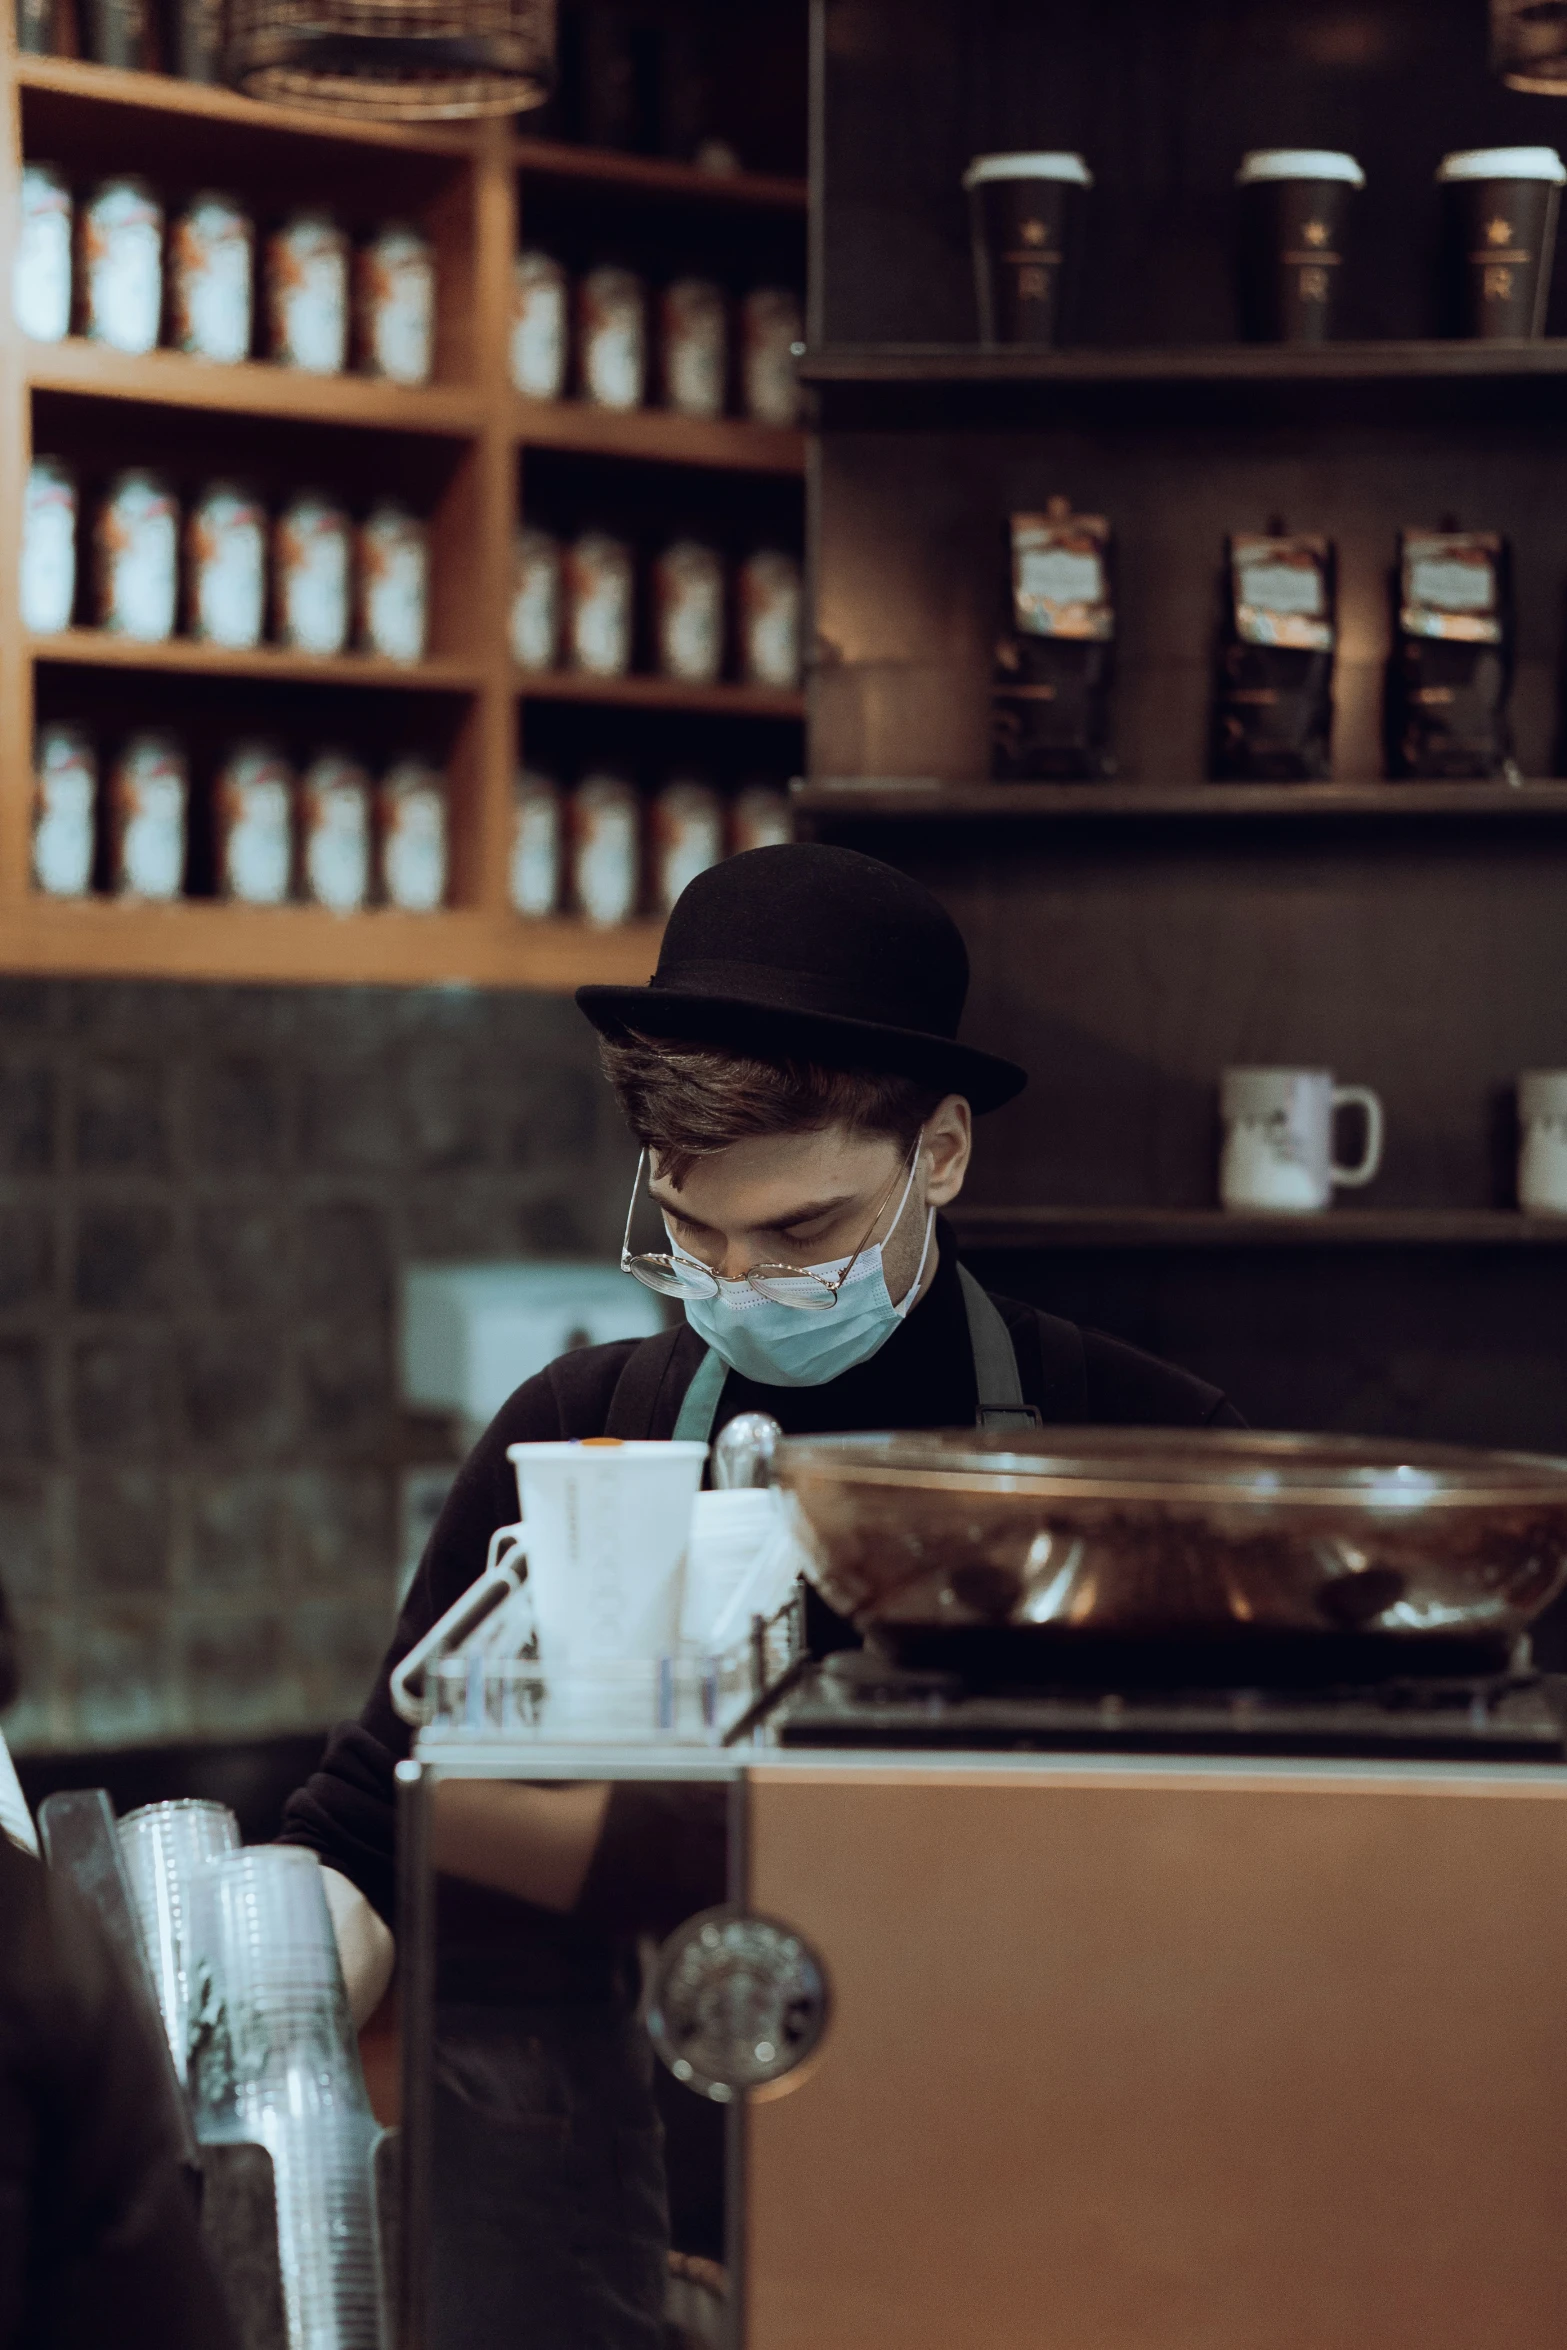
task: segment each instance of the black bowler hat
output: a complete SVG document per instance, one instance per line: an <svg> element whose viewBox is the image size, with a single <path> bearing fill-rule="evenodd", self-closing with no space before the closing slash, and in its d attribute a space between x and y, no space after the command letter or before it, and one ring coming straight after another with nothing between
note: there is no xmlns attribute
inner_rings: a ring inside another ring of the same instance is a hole
<svg viewBox="0 0 1567 2350"><path fill-rule="evenodd" d="M782 1056L899 1075L967 1097L977 1112L997 1108L1028 1082L1022 1068L955 1041L970 974L962 935L939 901L919 883L878 860L828 844L794 843L746 851L708 869L686 886L669 917L655 973L648 987L584 986L575 1000L596 1028L718 1044L761 1057Z"/></svg>

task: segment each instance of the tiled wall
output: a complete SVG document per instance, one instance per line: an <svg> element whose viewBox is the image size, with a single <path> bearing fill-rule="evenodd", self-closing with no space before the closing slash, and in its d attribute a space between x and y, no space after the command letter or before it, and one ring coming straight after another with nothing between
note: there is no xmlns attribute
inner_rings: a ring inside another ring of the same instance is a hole
<svg viewBox="0 0 1567 2350"><path fill-rule="evenodd" d="M21 1623L25 1690L5 1729L17 1750L314 1727L357 1707L390 1623L397 1568L396 1502L405 1441L396 1399L393 1298L401 1262L497 1256L608 1255L617 1241L634 1157L596 1068L590 1031L568 1000L454 990L312 990L0 982L0 1570Z"/></svg>

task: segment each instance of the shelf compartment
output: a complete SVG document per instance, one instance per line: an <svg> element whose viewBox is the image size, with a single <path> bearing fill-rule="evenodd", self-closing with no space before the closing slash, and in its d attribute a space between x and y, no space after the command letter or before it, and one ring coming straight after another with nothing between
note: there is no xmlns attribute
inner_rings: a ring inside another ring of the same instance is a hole
<svg viewBox="0 0 1567 2350"><path fill-rule="evenodd" d="M927 786L890 779L869 784L820 782L795 792L794 805L803 813L850 822L868 819L992 823L1040 822L1249 821L1452 819L1509 821L1567 817L1567 781L1531 781L1519 786L1484 783L1339 783L1319 785L944 784Z"/></svg>
<svg viewBox="0 0 1567 2350"><path fill-rule="evenodd" d="M1175 384L1270 383L1330 384L1397 381L1555 379L1567 377L1567 336L1526 341L1402 340L1333 342L1319 345L1243 344L1046 349L1021 346L867 344L817 347L800 361L800 380L817 385L1055 386L1140 384L1156 392Z"/></svg>
<svg viewBox="0 0 1567 2350"><path fill-rule="evenodd" d="M804 432L733 418L703 420L651 408L622 411L599 408L580 401L537 401L518 396L513 401L513 433L518 446L656 463L766 474L804 476L806 443Z"/></svg>
<svg viewBox="0 0 1567 2350"><path fill-rule="evenodd" d="M558 181L590 183L606 190L676 201L804 213L808 204L808 184L803 180L781 175L744 172L714 173L689 164L569 143L522 137L515 140L513 151L517 168L527 176Z"/></svg>
<svg viewBox="0 0 1567 2350"><path fill-rule="evenodd" d="M24 380L34 391L73 394L160 407L464 439L477 435L483 404L479 392L460 385L401 386L357 375L319 376L254 360L227 365L161 350L135 357L74 336L56 344L23 343Z"/></svg>
<svg viewBox="0 0 1567 2350"><path fill-rule="evenodd" d="M185 638L151 642L93 629L72 629L56 635L29 637L26 645L35 664L348 686L406 691L468 693L480 690L486 674L474 663L448 658L407 665L366 655L314 656L267 645L247 652Z"/></svg>
<svg viewBox="0 0 1567 2350"><path fill-rule="evenodd" d="M607 678L562 671L517 673L517 692L522 699L583 704L605 707L804 722L805 696L796 690L733 683L697 684L657 676L637 675Z"/></svg>
<svg viewBox="0 0 1567 2350"><path fill-rule="evenodd" d="M58 901L30 895L8 909L0 940L0 968L19 972L304 984L462 984L566 992L585 982L642 983L656 962L659 928L649 922L601 931L574 920L528 922L468 910L415 916L381 909L343 917L311 907L249 908L196 899L159 907L104 900Z"/></svg>
<svg viewBox="0 0 1567 2350"><path fill-rule="evenodd" d="M61 111L67 105L146 114L159 119L161 129L173 140L184 123L203 123L266 135L398 152L402 155L465 159L476 150L473 133L424 127L416 130L258 102L233 91L168 75L114 69L74 59L20 55L13 60L13 76L23 93L37 93Z"/></svg>
<svg viewBox="0 0 1567 2350"><path fill-rule="evenodd" d="M1466 1247L1497 1248L1534 1246L1567 1247L1567 1219L1503 1210L1336 1209L1316 1214L1242 1215L1216 1210L959 1206L948 1213L961 1244L970 1249L1095 1250Z"/></svg>

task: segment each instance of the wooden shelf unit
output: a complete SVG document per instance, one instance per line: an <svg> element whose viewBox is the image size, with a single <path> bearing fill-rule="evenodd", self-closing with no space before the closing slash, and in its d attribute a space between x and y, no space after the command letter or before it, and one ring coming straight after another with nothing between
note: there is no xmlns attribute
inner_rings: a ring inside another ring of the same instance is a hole
<svg viewBox="0 0 1567 2350"><path fill-rule="evenodd" d="M435 658L408 664L368 655L317 656L268 645L248 651L182 638L151 642L96 629L74 628L55 635L29 637L27 643L34 664L129 671L358 686L370 689L470 694L483 691L487 676L482 666L459 659Z"/></svg>
<svg viewBox="0 0 1567 2350"><path fill-rule="evenodd" d="M516 166L521 173L542 179L586 183L608 190L623 190L641 197L804 214L808 203L808 184L803 179L751 172L717 173L677 161L604 151L523 135L515 141Z"/></svg>
<svg viewBox="0 0 1567 2350"><path fill-rule="evenodd" d="M997 1207L959 1204L949 1215L961 1242L968 1248L1129 1251L1168 1250L1567 1247L1567 1216L1553 1217L1503 1210L1413 1210L1341 1208L1313 1214L1243 1214L1211 1209Z"/></svg>
<svg viewBox="0 0 1567 2350"><path fill-rule="evenodd" d="M517 689L523 700L539 700L614 708L804 722L806 701L800 691L737 683L696 684L660 676L634 674L621 677L600 677L568 671L517 673Z"/></svg>
<svg viewBox="0 0 1567 2350"><path fill-rule="evenodd" d="M543 401L512 395L518 447L555 450L658 464L693 466L745 473L804 476L806 443L804 432L735 418L700 419L651 408L625 411L596 407L581 400Z"/></svg>
<svg viewBox="0 0 1567 2350"><path fill-rule="evenodd" d="M1386 339L1333 341L1322 344L1169 344L1120 348L1071 346L1054 350L969 344L872 344L817 347L801 361L801 380L814 385L1106 385L1139 384L1156 394L1175 384L1288 383L1319 385L1385 381L1407 384L1456 379L1500 381L1567 377L1567 336L1531 340Z"/></svg>
<svg viewBox="0 0 1567 2350"><path fill-rule="evenodd" d="M870 819L1004 824L1191 822L1433 821L1514 822L1567 817L1567 781L1529 781L1515 787L1500 783L1348 782L1317 785L1212 784L1054 784L867 782L847 778L841 783L824 780L796 791L793 803L800 812L824 822Z"/></svg>
<svg viewBox="0 0 1567 2350"><path fill-rule="evenodd" d="M171 205L199 186L234 186L265 226L294 201L331 201L354 228L412 212L437 245L440 284L435 381L412 389L353 374L319 377L256 360L224 367L163 349L135 358L76 337L46 346L21 336L4 301L0 342L0 969L271 980L445 981L567 989L589 979L646 979L656 958L657 924L601 932L575 920L523 922L507 903L507 867L522 704L535 699L593 708L671 712L694 728L731 717L800 721L804 698L737 687L689 690L658 680L519 679L507 632L514 524L526 451L539 449L730 475L802 479L805 437L728 418L706 423L648 410L622 414L520 400L509 383L508 344L521 189L548 184L552 203L671 203L693 222L802 215L804 183L761 174L715 175L686 166L518 137L510 122L407 130L262 103L176 78L18 54L8 27L0 67L5 126L0 222L14 238L19 160L57 161L78 190L112 170L142 170ZM229 679L248 727L276 688L281 730L330 708L345 740L360 707L373 740L396 741L399 713L421 706L452 745L453 906L431 918L376 911L342 920L310 908L243 909L194 898L172 906L47 900L30 888L31 755L38 681L50 716L80 713L105 739L155 705L157 678L200 692L209 736ZM420 485L432 523L433 653L413 668L352 655L323 661L268 646L240 654L181 638L149 645L84 627L33 640L21 631L17 587L21 504L37 411L43 451L77 452L90 474L139 461L205 479L232 470L270 485L340 480L355 506Z"/></svg>

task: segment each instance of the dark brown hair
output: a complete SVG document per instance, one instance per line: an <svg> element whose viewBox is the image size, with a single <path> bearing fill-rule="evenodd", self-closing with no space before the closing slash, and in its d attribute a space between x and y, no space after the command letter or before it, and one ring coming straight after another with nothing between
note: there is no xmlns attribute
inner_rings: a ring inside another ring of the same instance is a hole
<svg viewBox="0 0 1567 2350"><path fill-rule="evenodd" d="M756 1058L714 1045L627 1032L600 1038L600 1062L635 1139L658 1158L660 1170L680 1185L697 1159L717 1154L738 1141L766 1136L821 1131L841 1125L856 1133L890 1135L908 1149L945 1094L905 1077L862 1070L833 1069L809 1061Z"/></svg>

